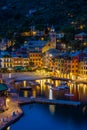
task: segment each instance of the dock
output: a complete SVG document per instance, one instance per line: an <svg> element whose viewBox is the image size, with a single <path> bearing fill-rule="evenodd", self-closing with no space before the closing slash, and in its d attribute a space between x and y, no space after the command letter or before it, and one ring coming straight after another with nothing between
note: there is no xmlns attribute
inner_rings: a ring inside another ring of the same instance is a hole
<svg viewBox="0 0 87 130"><path fill-rule="evenodd" d="M73 101L63 100L52 100L41 98L31 98L33 99L29 98L21 98L19 101L20 106L21 105L31 103L35 103L48 104L62 105L67 106L75 106L76 107L81 105L81 102L77 101Z"/></svg>
<svg viewBox="0 0 87 130"><path fill-rule="evenodd" d="M87 81L84 81L76 80L75 83L80 84L87 84Z"/></svg>
<svg viewBox="0 0 87 130"><path fill-rule="evenodd" d="M58 80L67 81L72 81L72 79L63 78L57 77L53 77L50 79L54 80Z"/></svg>
<svg viewBox="0 0 87 130"><path fill-rule="evenodd" d="M42 99L38 98L34 100L37 102L35 103L40 103L53 104L61 105L72 106L77 106L81 105L81 102L77 102L76 100L76 102L74 101L60 100L56 100Z"/></svg>
<svg viewBox="0 0 87 130"><path fill-rule="evenodd" d="M27 90L31 90L33 88L30 86L26 86L28 87L20 87L20 90L26 91Z"/></svg>

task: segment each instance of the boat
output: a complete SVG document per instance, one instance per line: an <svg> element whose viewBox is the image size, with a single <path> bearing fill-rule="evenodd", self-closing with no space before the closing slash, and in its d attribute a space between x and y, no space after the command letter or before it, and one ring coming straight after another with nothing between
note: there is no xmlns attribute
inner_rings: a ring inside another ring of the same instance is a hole
<svg viewBox="0 0 87 130"><path fill-rule="evenodd" d="M49 86L53 86L51 83L47 82L44 83Z"/></svg>
<svg viewBox="0 0 87 130"><path fill-rule="evenodd" d="M65 96L72 97L74 96L74 94L66 93L65 92Z"/></svg>
<svg viewBox="0 0 87 130"><path fill-rule="evenodd" d="M20 87L20 90L31 90L33 88L31 86L28 86L24 87Z"/></svg>
<svg viewBox="0 0 87 130"><path fill-rule="evenodd" d="M29 84L32 86L40 86L40 83L39 83L35 81L29 81Z"/></svg>
<svg viewBox="0 0 87 130"><path fill-rule="evenodd" d="M40 86L40 83L35 81L32 82L37 86Z"/></svg>
<svg viewBox="0 0 87 130"><path fill-rule="evenodd" d="M29 84L32 86L36 86L35 82L33 81L29 81Z"/></svg>
<svg viewBox="0 0 87 130"><path fill-rule="evenodd" d="M67 82L63 81L59 84L62 85L67 85Z"/></svg>
<svg viewBox="0 0 87 130"><path fill-rule="evenodd" d="M58 91L59 89L59 87L52 87L49 89L55 90L53 91Z"/></svg>
<svg viewBox="0 0 87 130"><path fill-rule="evenodd" d="M66 90L70 88L67 86L59 86L57 87L51 87L52 90Z"/></svg>

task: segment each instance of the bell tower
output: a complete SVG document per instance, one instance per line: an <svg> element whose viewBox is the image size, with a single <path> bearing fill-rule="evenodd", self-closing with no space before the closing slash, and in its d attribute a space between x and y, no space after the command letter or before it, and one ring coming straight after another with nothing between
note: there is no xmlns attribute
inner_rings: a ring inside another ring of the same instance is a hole
<svg viewBox="0 0 87 130"><path fill-rule="evenodd" d="M46 44L43 48L42 51L43 53L50 49L54 48L55 50L56 48L56 33L54 27L52 26L49 33L49 39Z"/></svg>
<svg viewBox="0 0 87 130"><path fill-rule="evenodd" d="M54 48L56 48L56 35L55 28L52 26L49 34L51 47Z"/></svg>

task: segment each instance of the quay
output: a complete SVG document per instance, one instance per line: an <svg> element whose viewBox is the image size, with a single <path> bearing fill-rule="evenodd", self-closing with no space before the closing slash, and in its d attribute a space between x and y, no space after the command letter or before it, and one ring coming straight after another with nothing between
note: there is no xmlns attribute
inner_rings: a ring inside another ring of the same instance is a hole
<svg viewBox="0 0 87 130"><path fill-rule="evenodd" d="M75 83L78 84L82 84L80 83L84 84L87 84L87 81L76 80Z"/></svg>
<svg viewBox="0 0 87 130"><path fill-rule="evenodd" d="M53 80L57 80L68 81L66 82L70 81L73 82L77 84L82 84L80 83L87 84L87 80L85 81L76 79L76 80L69 79L65 78L53 77L50 78Z"/></svg>
<svg viewBox="0 0 87 130"><path fill-rule="evenodd" d="M55 77L51 77L52 80L57 80L68 81L72 81L72 79L63 78Z"/></svg>
<svg viewBox="0 0 87 130"><path fill-rule="evenodd" d="M33 99L29 98L25 99L27 98L20 98L19 101L20 106L21 105L31 103L39 103L43 104L41 103L48 104L53 104L58 105L71 106L75 106L76 107L81 105L81 102L77 101L73 101L63 100L52 100L41 98L31 98Z"/></svg>
<svg viewBox="0 0 87 130"><path fill-rule="evenodd" d="M33 77L23 77L22 79L22 76L20 80L20 78L16 78L15 81L17 82L26 80L27 81L34 81L40 79L38 80L43 79L48 79L52 77L49 76L37 76Z"/></svg>
<svg viewBox="0 0 87 130"><path fill-rule="evenodd" d="M26 86L28 87L20 87L20 90L26 91L27 90L31 90L33 88L30 86Z"/></svg>
<svg viewBox="0 0 87 130"><path fill-rule="evenodd" d="M20 112L22 113L18 113L20 114L15 116L16 117L12 117L8 120L5 120L4 122L0 124L0 130L5 130L5 128L9 127L11 125L21 118L23 114L23 112Z"/></svg>
<svg viewBox="0 0 87 130"><path fill-rule="evenodd" d="M9 126L13 123L16 122L20 117L21 119L21 117L23 114L23 112L18 104L19 103L15 100L10 99L11 101L11 103L9 103L9 107L8 110L4 111L6 112L0 113L0 130L4 130L5 128Z"/></svg>

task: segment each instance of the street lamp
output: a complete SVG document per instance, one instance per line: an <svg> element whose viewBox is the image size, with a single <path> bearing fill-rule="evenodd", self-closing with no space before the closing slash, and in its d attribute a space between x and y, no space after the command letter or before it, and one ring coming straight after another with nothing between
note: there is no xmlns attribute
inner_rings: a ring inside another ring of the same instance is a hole
<svg viewBox="0 0 87 130"><path fill-rule="evenodd" d="M2 60L0 58L0 73L1 71L1 64Z"/></svg>
<svg viewBox="0 0 87 130"><path fill-rule="evenodd" d="M10 100L9 98L6 98L6 107L9 108L9 104Z"/></svg>
<svg viewBox="0 0 87 130"><path fill-rule="evenodd" d="M0 73L0 82L2 82L2 74ZM0 71L1 73L1 64L2 60L0 58Z"/></svg>

